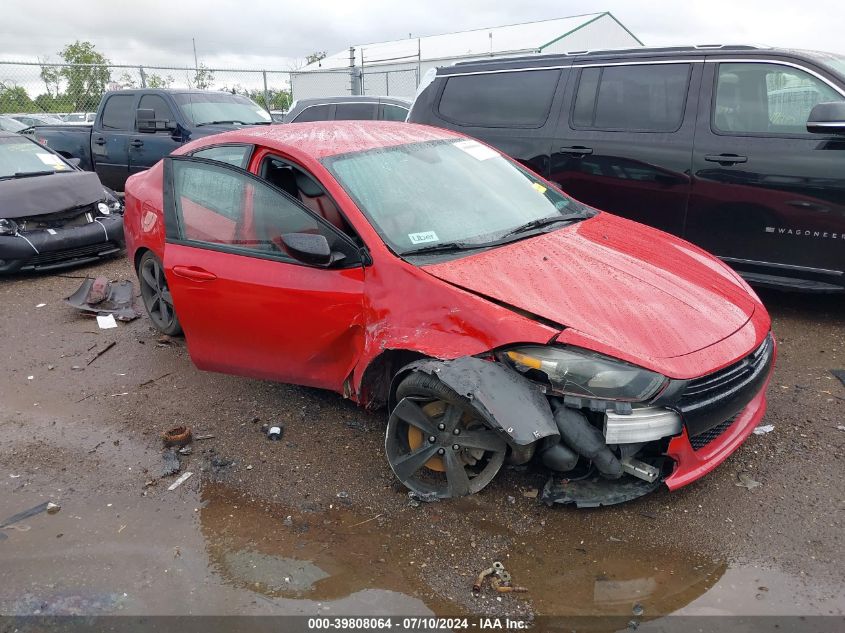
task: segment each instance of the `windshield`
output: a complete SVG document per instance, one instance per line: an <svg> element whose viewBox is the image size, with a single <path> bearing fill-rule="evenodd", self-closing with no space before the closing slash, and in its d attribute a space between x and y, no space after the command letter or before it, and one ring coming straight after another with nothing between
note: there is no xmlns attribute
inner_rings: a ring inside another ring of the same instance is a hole
<svg viewBox="0 0 845 633"><path fill-rule="evenodd" d="M457 139L407 145L331 157L323 162L355 201L388 245L397 253L407 254L425 247L455 243L478 246L517 236L511 233L529 223L550 218L588 217L592 212L588 207L549 188L536 177L489 148L475 141Z"/></svg>
<svg viewBox="0 0 845 633"><path fill-rule="evenodd" d="M218 123L237 123L245 125L252 125L270 123L271 119L269 114L256 103L246 97L225 93L210 92L206 93L188 93L172 95L185 117L195 125Z"/></svg>
<svg viewBox="0 0 845 633"><path fill-rule="evenodd" d="M24 137L0 137L0 179L31 174L51 174L57 172L73 171L73 169L60 158L34 142Z"/></svg>
<svg viewBox="0 0 845 633"><path fill-rule="evenodd" d="M8 131L13 132L18 132L28 127L26 125L10 117L0 116L0 130Z"/></svg>

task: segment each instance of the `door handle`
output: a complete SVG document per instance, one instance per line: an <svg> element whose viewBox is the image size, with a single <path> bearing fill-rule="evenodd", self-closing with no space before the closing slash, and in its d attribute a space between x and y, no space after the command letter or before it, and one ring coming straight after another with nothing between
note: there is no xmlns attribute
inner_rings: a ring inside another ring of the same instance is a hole
<svg viewBox="0 0 845 633"><path fill-rule="evenodd" d="M105 139L102 137L97 137L93 142L98 145L105 145L106 143Z"/></svg>
<svg viewBox="0 0 845 633"><path fill-rule="evenodd" d="M211 281L217 279L217 276L213 273L201 268L193 266L184 266L178 265L173 267L172 271L177 276L196 281Z"/></svg>
<svg viewBox="0 0 845 633"><path fill-rule="evenodd" d="M137 139L133 139L130 143L131 146L135 148L139 148L143 146L144 144L143 140Z"/></svg>
<svg viewBox="0 0 845 633"><path fill-rule="evenodd" d="M568 154L576 156L584 156L589 155L593 153L593 149L591 148L580 146L574 146L570 147L561 147L560 150L561 153Z"/></svg>
<svg viewBox="0 0 845 633"><path fill-rule="evenodd" d="M729 165L747 162L747 157L734 154L713 154L705 155L704 160L710 162L716 162L725 165Z"/></svg>

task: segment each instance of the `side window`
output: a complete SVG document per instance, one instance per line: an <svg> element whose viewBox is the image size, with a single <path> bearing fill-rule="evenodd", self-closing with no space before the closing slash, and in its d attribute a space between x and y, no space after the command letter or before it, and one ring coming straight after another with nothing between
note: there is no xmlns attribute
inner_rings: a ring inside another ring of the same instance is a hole
<svg viewBox="0 0 845 633"><path fill-rule="evenodd" d="M338 103L336 106L335 120L372 120L376 118L377 103Z"/></svg>
<svg viewBox="0 0 845 633"><path fill-rule="evenodd" d="M102 120L101 124L103 128L119 130L130 130L134 121L134 114L132 111L132 107L135 97L130 94L118 94L109 97L104 106Z"/></svg>
<svg viewBox="0 0 845 633"><path fill-rule="evenodd" d="M151 94L146 94L141 97L138 108L141 109L150 109L154 110L155 114L154 118L157 120L174 120L173 112L164 98L159 95Z"/></svg>
<svg viewBox="0 0 845 633"><path fill-rule="evenodd" d="M182 239L219 246L224 245L248 252L256 252L288 259L281 247L281 235L288 233L328 233L321 224L293 201L248 174L220 165L182 160L173 160L173 187L179 235Z"/></svg>
<svg viewBox="0 0 845 633"><path fill-rule="evenodd" d="M560 74L558 69L552 70L520 71L448 77L438 107L441 116L456 123L469 126L488 127L541 127L547 119Z"/></svg>
<svg viewBox="0 0 845 633"><path fill-rule="evenodd" d="M330 108L333 106L325 104L326 105L316 105L307 107L294 118L292 122L303 122L322 121L329 120L330 116Z"/></svg>
<svg viewBox="0 0 845 633"><path fill-rule="evenodd" d="M406 120L409 110L403 107L391 104L382 104L382 120L403 122Z"/></svg>
<svg viewBox="0 0 845 633"><path fill-rule="evenodd" d="M807 134L806 125L810 111L818 103L844 100L839 93L819 79L801 70L786 66L769 63L725 63L719 65L712 116L713 127L718 131L730 133Z"/></svg>
<svg viewBox="0 0 845 633"><path fill-rule="evenodd" d="M573 129L588 129L614 131L658 132L674 132L680 128L683 118L691 68L690 64L645 64L585 68L581 70L571 121Z"/></svg>
<svg viewBox="0 0 845 633"><path fill-rule="evenodd" d="M248 145L223 145L200 150L193 153L192 156L199 158L203 158L228 164L245 169L247 165L251 152L252 146Z"/></svg>

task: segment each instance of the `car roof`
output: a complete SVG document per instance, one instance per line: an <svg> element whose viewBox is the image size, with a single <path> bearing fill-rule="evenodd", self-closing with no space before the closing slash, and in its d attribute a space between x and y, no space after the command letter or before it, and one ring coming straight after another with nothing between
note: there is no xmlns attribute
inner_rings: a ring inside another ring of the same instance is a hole
<svg viewBox="0 0 845 633"><path fill-rule="evenodd" d="M794 57L813 62L812 53L808 51L760 46L738 44L736 45L712 45L657 47L642 47L627 49L614 49L546 54L531 54L463 61L449 66L438 67L437 76L480 71L495 71L511 68L515 69L529 67L535 68L568 66L581 62L619 60L635 60L641 58L657 59L664 58L686 59L740 54L744 56L785 56Z"/></svg>
<svg viewBox="0 0 845 633"><path fill-rule="evenodd" d="M296 100L296 106L305 106L317 104L357 103L378 103L397 104L410 106L411 101L402 98L387 96L357 95L359 96L349 95L344 96L302 98Z"/></svg>
<svg viewBox="0 0 845 633"><path fill-rule="evenodd" d="M421 142L464 137L460 134L430 126L388 121L323 121L315 122L260 126L231 131L205 138L184 147L186 151L193 151L207 145L226 143L242 143L255 144L294 155L307 155L318 160L330 156Z"/></svg>

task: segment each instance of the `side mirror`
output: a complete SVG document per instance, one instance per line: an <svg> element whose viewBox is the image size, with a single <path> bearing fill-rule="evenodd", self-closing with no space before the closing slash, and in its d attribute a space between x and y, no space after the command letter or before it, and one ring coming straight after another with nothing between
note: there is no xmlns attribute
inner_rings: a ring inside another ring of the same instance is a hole
<svg viewBox="0 0 845 633"><path fill-rule="evenodd" d="M66 158L65 160L72 166L76 168L78 168L81 163L81 159L76 157L71 157L73 158Z"/></svg>
<svg viewBox="0 0 845 633"><path fill-rule="evenodd" d="M139 131L147 132L166 131L173 131L177 129L176 123L168 120L155 118L155 109L138 108L136 112L137 127Z"/></svg>
<svg viewBox="0 0 845 633"><path fill-rule="evenodd" d="M281 236L282 247L290 256L304 263L322 266L328 266L342 258L342 254L332 252L325 236L321 234L303 233L288 233Z"/></svg>
<svg viewBox="0 0 845 633"><path fill-rule="evenodd" d="M845 134L845 101L837 101L839 102L818 103L811 111L806 126L808 131L812 133L827 134Z"/></svg>

